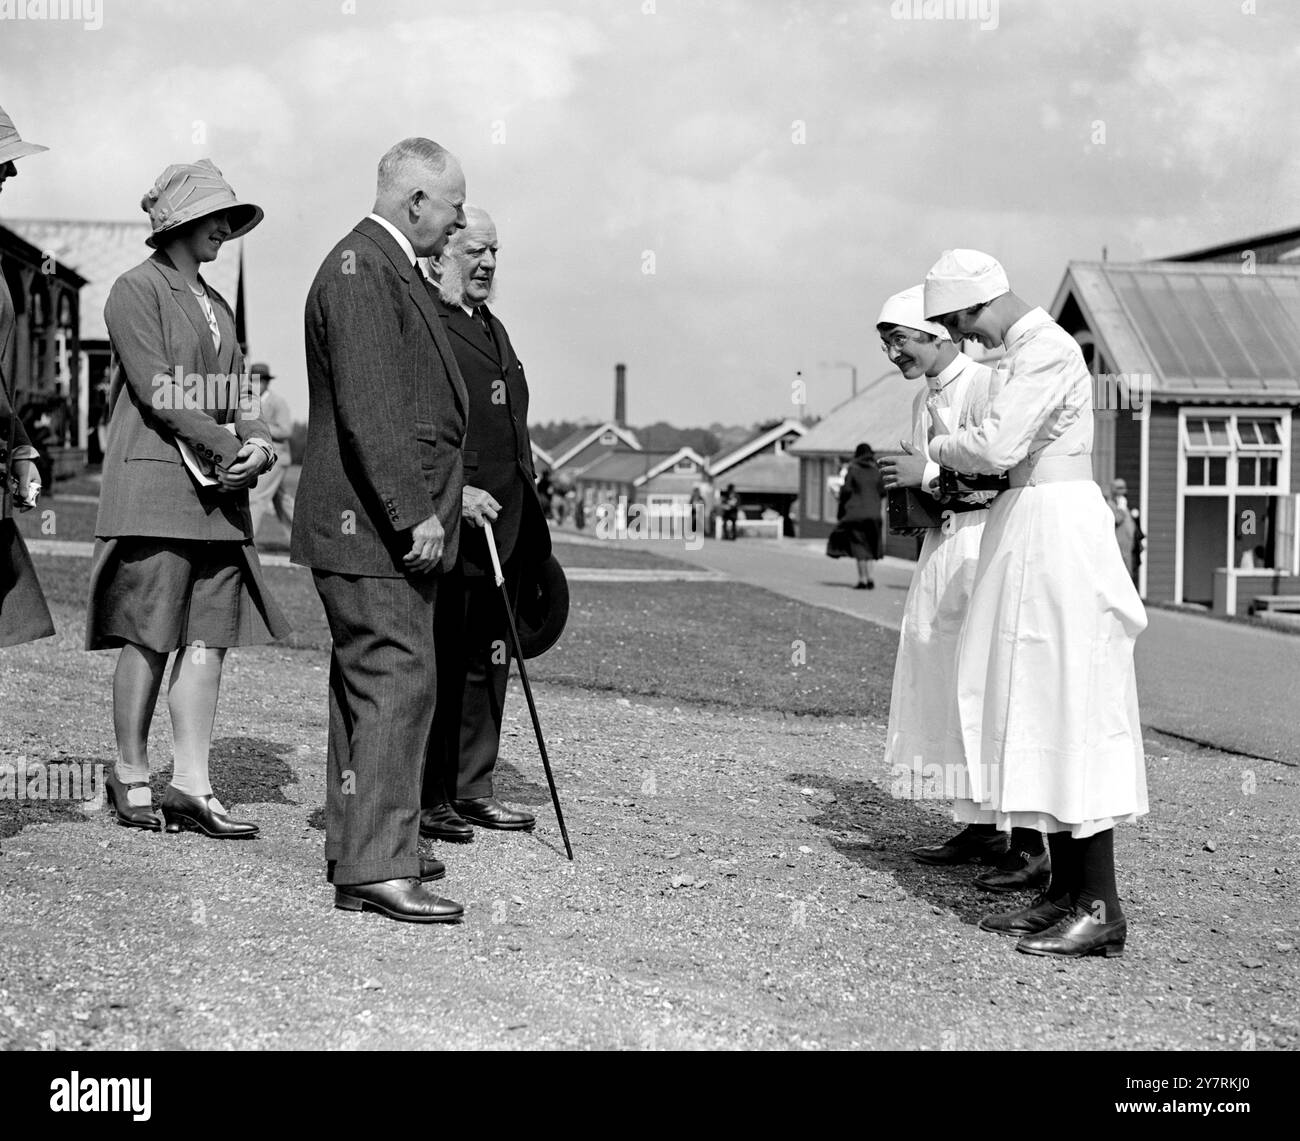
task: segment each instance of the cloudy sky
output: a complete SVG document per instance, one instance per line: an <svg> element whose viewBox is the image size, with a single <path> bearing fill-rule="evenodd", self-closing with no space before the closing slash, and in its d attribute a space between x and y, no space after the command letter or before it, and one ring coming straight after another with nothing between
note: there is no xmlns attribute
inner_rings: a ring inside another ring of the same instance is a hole
<svg viewBox="0 0 1300 1141"><path fill-rule="evenodd" d="M432 0L102 0L102 28L61 21L4 18L33 0L0 0L0 101L26 136L53 149L27 161L0 201L0 217L139 219L139 197L167 163L213 157L243 198L262 204L268 217L245 243L251 355L273 363L296 414L307 413L301 325L304 295L321 257L372 205L375 164L389 144L415 133L436 139L462 159L470 198L495 215L502 243L497 307L528 370L535 420L609 416L614 362L628 363L630 422L745 423L793 412L790 383L801 370L816 414L849 395L849 371L822 362L854 362L864 380L886 369L872 325L883 296L917 282L942 248L969 245L998 255L1021 295L1048 304L1069 259L1145 259L1300 223L1300 5L1279 0L967 0L977 18L903 19L944 5L903 0L481 0L473 5Z"/></svg>

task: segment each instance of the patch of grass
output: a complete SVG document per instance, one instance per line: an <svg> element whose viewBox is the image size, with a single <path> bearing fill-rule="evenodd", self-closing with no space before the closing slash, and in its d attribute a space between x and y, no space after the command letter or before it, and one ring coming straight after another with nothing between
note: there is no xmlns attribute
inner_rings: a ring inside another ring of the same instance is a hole
<svg viewBox="0 0 1300 1141"><path fill-rule="evenodd" d="M530 678L553 683L717 706L781 711L802 715L887 717L898 633L740 583L574 583L571 588L571 611L567 629L555 649L528 664Z"/></svg>
<svg viewBox="0 0 1300 1141"><path fill-rule="evenodd" d="M775 711L804 715L887 717L898 632L736 582L597 583L573 582L569 625L556 648L528 664L530 678L555 684L722 707ZM265 567L266 583L294 628L282 648L328 650L330 633L309 572L298 569ZM60 629L84 620L89 562L81 558L37 557L37 568Z"/></svg>
<svg viewBox="0 0 1300 1141"><path fill-rule="evenodd" d="M679 559L670 557L670 553L681 548L671 542L653 543L648 541L610 540L598 545L594 543L566 543L558 536L552 535L554 555L564 568L623 569L664 569L688 567L695 570L694 565Z"/></svg>

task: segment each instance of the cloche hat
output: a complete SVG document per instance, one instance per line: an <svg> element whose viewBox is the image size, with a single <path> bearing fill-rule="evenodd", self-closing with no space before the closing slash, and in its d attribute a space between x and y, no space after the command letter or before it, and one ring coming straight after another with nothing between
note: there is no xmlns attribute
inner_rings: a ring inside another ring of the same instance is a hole
<svg viewBox="0 0 1300 1141"><path fill-rule="evenodd" d="M191 164L175 164L167 167L142 199L141 207L149 215L152 231L145 244L158 249L158 239L181 226L218 212L229 212L232 239L246 235L264 218L264 211L256 205L238 202L234 191L211 160L203 159Z"/></svg>
<svg viewBox="0 0 1300 1141"><path fill-rule="evenodd" d="M48 147L24 141L21 137L12 119L4 110L0 107L0 166L17 159L48 150Z"/></svg>

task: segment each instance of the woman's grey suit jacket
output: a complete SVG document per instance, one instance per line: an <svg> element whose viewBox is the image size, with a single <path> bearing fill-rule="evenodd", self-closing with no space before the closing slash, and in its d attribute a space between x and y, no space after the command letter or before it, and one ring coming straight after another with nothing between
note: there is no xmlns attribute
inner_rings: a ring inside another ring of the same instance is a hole
<svg viewBox="0 0 1300 1141"><path fill-rule="evenodd" d="M152 536L191 540L248 540L251 534L247 492L200 488L184 464L176 440L185 440L199 458L222 468L230 466L242 443L256 437L269 443L270 436L247 380L231 307L205 282L221 335L221 351L214 349L208 322L198 300L165 253L159 252L117 279L105 305L105 320L114 354L109 401L111 413L96 531L97 537Z"/></svg>

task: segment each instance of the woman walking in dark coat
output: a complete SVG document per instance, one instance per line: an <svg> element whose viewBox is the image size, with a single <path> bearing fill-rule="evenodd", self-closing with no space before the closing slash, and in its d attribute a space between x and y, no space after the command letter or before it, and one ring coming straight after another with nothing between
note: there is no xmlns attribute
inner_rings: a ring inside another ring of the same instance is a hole
<svg viewBox="0 0 1300 1141"><path fill-rule="evenodd" d="M859 580L854 589L874 589L874 582L871 576L871 563L883 557L882 540L882 506L886 493L881 473L876 463L872 448L866 443L860 443L848 468L839 496L839 522L836 529L837 545L857 560Z"/></svg>
<svg viewBox="0 0 1300 1141"><path fill-rule="evenodd" d="M248 232L263 218L260 207L240 203L211 161L167 167L141 204L151 218L153 256L115 281L104 314L115 358L109 402L111 416L98 516L87 629L87 649L121 648L112 689L119 759L105 785L120 824L158 831L149 788L148 732L168 658L175 651L168 692L174 742L174 775L160 802L168 831L192 828L216 839L256 835L256 824L232 820L209 784L208 758L226 648L267 642L288 633L288 625L264 586L252 541L247 489L276 461L270 438L249 385L230 307L200 276L199 265L216 259L223 243Z"/></svg>

